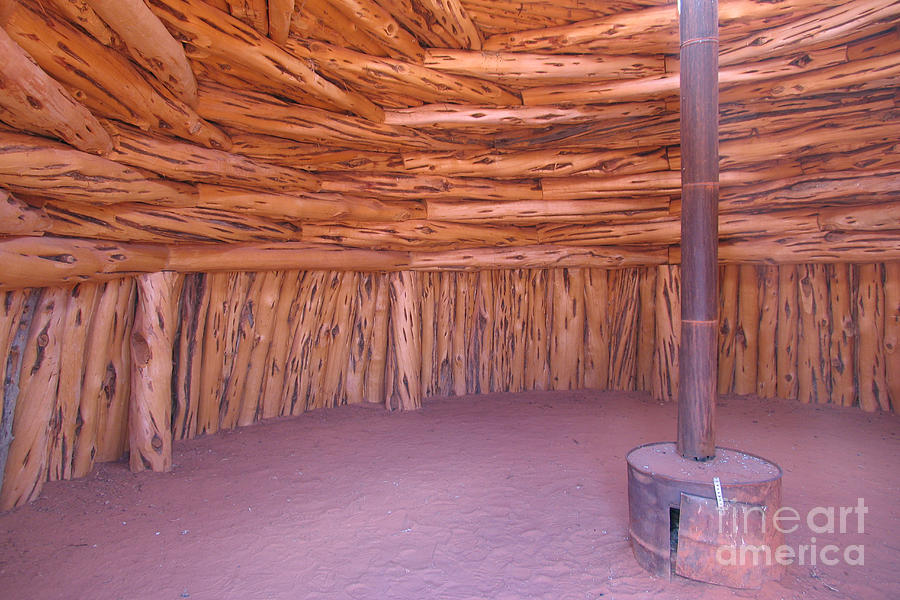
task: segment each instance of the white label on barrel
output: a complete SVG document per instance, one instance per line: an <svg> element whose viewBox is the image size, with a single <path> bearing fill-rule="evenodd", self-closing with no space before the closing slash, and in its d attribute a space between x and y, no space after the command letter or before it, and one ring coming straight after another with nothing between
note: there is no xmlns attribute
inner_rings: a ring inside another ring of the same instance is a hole
<svg viewBox="0 0 900 600"><path fill-rule="evenodd" d="M720 479L716 475L713 479L715 493L716 497L717 507L720 512L724 510L724 503L721 486Z"/></svg>

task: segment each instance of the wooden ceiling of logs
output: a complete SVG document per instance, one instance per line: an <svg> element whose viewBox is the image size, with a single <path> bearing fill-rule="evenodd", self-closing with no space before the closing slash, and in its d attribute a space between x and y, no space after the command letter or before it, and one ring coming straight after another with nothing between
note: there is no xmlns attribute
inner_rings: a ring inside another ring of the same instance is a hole
<svg viewBox="0 0 900 600"><path fill-rule="evenodd" d="M94 252L97 271L285 267L285 254L304 247L311 263L334 268L428 268L570 264L654 264L677 258L679 197L678 36L675 2L664 0L25 0L0 2L0 148L0 254L84 262ZM720 1L721 175L721 256L726 260L880 260L900 258L896 233L900 183L900 27L900 3L893 0L724 0ZM125 266L109 267L126 254Z"/></svg>

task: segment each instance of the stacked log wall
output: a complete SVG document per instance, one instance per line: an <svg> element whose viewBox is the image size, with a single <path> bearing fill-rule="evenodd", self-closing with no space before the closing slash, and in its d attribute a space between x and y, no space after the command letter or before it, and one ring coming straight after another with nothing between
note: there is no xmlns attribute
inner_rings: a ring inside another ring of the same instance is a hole
<svg viewBox="0 0 900 600"><path fill-rule="evenodd" d="M119 460L130 450L139 468L152 467L148 455L164 455L175 441L272 418L348 404L365 404L403 410L416 409L426 397L477 393L585 389L645 392L657 401L673 401L677 390L680 268L675 264L618 269L578 268L411 272L285 271L170 274L164 285L147 285L140 277L83 283L67 288L34 288L0 292L0 363L4 372L4 425L13 424L0 500L5 509L38 497L43 481L88 475L96 462ZM900 350L900 263L721 266L719 392L897 412L900 407ZM148 401L146 382L137 380L148 366L172 371L167 393ZM147 327L162 328L150 346Z"/></svg>

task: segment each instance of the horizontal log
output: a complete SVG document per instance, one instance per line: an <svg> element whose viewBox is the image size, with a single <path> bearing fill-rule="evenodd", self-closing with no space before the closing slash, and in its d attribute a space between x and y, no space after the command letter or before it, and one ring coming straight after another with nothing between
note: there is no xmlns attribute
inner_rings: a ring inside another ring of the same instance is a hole
<svg viewBox="0 0 900 600"><path fill-rule="evenodd" d="M409 268L409 253L344 248L336 245L321 245L302 243L268 243L264 244L230 244L225 246L205 245L180 245L169 248L167 269L183 272L256 271L283 270L376 271L404 270Z"/></svg>
<svg viewBox="0 0 900 600"><path fill-rule="evenodd" d="M199 0L150 0L149 7L178 38L187 43L188 56L201 59L207 56L213 56L244 68L246 73L255 73L255 81L268 86L277 81L284 95L290 95L292 90L298 90L303 96L312 95L329 104L338 110L350 112L377 122L383 120L383 113L380 108L362 96L342 89L316 73L304 62L286 51L242 22L221 12Z"/></svg>
<svg viewBox="0 0 900 600"><path fill-rule="evenodd" d="M61 200L103 204L123 202L144 202L174 206L189 206L195 201L196 191L191 185L161 179L134 168L124 166L114 161L76 150L68 146L42 138L0 131L0 185L14 192L44 196Z"/></svg>
<svg viewBox="0 0 900 600"><path fill-rule="evenodd" d="M50 220L42 209L31 206L9 194L4 190L0 189L0 235L40 235L51 227Z"/></svg>
<svg viewBox="0 0 900 600"><path fill-rule="evenodd" d="M379 198L407 200L424 200L425 198L460 199L464 198L490 200L536 200L542 198L541 186L537 180L503 181L481 178L464 178L414 174L382 174L378 173L358 174L336 173L319 173L321 192L369 196Z"/></svg>
<svg viewBox="0 0 900 600"><path fill-rule="evenodd" d="M820 209L818 216L818 224L821 229L827 231L841 231L845 232L864 231L900 230L900 200L888 203L870 204L859 206L839 207ZM894 195L899 195L896 187Z"/></svg>
<svg viewBox="0 0 900 600"><path fill-rule="evenodd" d="M295 54L313 62L323 72L343 81L365 93L373 93L387 96L400 93L425 103L445 102L505 106L522 104L519 97L494 83L474 78L447 73L414 63L371 56L322 42L291 39L286 47Z"/></svg>
<svg viewBox="0 0 900 600"><path fill-rule="evenodd" d="M472 128L490 131L515 127L542 128L558 124L562 125L616 121L614 120L662 115L666 110L663 103L628 103L605 106L585 106L569 107L553 105L521 107L464 106L448 104L437 104L405 109L387 110L385 116L385 123L392 125L426 129L461 129Z"/></svg>
<svg viewBox="0 0 900 600"><path fill-rule="evenodd" d="M517 87L577 83L590 80L633 79L665 74L665 66L662 56L648 55L611 56L607 55L576 55L542 54L511 52L478 52L439 48L426 50L425 66L441 71L493 81Z"/></svg>
<svg viewBox="0 0 900 600"><path fill-rule="evenodd" d="M632 11L626 11L612 15L555 27L540 27L530 30L492 36L485 41L482 49L492 51L546 51L555 53L662 54L673 54L678 52L678 23L676 7L669 4ZM779 18L791 18L801 11L812 12L827 7L829 3L813 0L796 0L788 5L757 0L731 0L721 2L718 9L721 32L726 34L731 27L743 38L747 35L749 24L760 24L771 27L773 22Z"/></svg>
<svg viewBox="0 0 900 600"><path fill-rule="evenodd" d="M668 195L681 193L681 173L674 171L658 171L656 172L606 176L599 177L579 176L541 179L542 199L550 201L555 200L574 200L590 198L653 195Z"/></svg>
<svg viewBox="0 0 900 600"><path fill-rule="evenodd" d="M254 189L271 189L316 191L319 187L317 178L303 170L269 164L240 155L241 149L232 147L233 153L211 149L166 137L142 132L136 129L108 121L105 126L113 133L114 149L107 157L122 164L149 170L171 179L188 182L241 186Z"/></svg>
<svg viewBox="0 0 900 600"><path fill-rule="evenodd" d="M573 84L530 87L522 91L522 103L527 106L558 103L625 102L643 99L659 99L676 96L679 90L679 72L668 73L628 80L613 79ZM786 77L800 78L804 73L819 72L827 68L839 74L857 70L851 65L846 65L846 47L805 53L800 59L793 55L765 60L757 60L745 65L738 65L719 69L720 102L738 101L748 97L744 92L747 85L774 80L780 81ZM877 70L870 78L875 79L881 76Z"/></svg>
<svg viewBox="0 0 900 600"><path fill-rule="evenodd" d="M4 265L0 273L0 289L55 286L77 283L81 281L116 278L135 273L160 271L165 268L167 253L164 246L136 244L121 244L105 241L43 237L20 237L0 238L0 264Z"/></svg>
<svg viewBox="0 0 900 600"><path fill-rule="evenodd" d="M136 66L120 53L106 46L47 12L38 12L18 2L8 4L9 9L3 14L3 26L12 38L50 75L69 89L78 100L98 115L121 120L143 129L154 128L213 148L228 149L231 143L221 130L200 118L189 105L175 98L164 88L156 90ZM34 31L41 31L41 36L34 35Z"/></svg>
<svg viewBox="0 0 900 600"><path fill-rule="evenodd" d="M229 128L225 128L233 140L233 153L295 169L302 169L310 172L347 170L376 171L392 171L402 167L402 158L400 152L378 152L370 150L362 150L330 148L316 144L299 142L280 137L242 132Z"/></svg>
<svg viewBox="0 0 900 600"><path fill-rule="evenodd" d="M680 242L680 219L673 216L639 223L572 225L550 225L537 227L539 239L542 244L556 243L575 246L647 244L660 245L673 245ZM805 209L751 214L745 213L720 214L718 230L720 242L732 238L747 238L757 236L766 236L778 233L789 234L819 233L815 210Z"/></svg>
<svg viewBox="0 0 900 600"><path fill-rule="evenodd" d="M0 28L0 52L5 58L0 64L0 77L3 81L3 92L0 96L0 120L16 128L35 133L57 137L82 151L100 154L108 152L113 147L109 136L91 112L74 98L66 89L34 63L31 58L4 30Z"/></svg>
<svg viewBox="0 0 900 600"><path fill-rule="evenodd" d="M250 132L290 139L306 143L316 143L328 146L349 147L377 150L419 149L456 146L437 143L426 135L407 128L391 125L374 123L358 118L294 104L263 94L247 91L238 91L211 85L201 85L199 93L198 112L205 117L228 126Z"/></svg>
<svg viewBox="0 0 900 600"><path fill-rule="evenodd" d="M820 47L833 44L835 40L846 42L848 38L868 36L880 29L889 29L900 13L900 7L894 2L879 0L864 0L845 3L804 17L793 19L788 23L772 28L727 45L720 52L719 59L720 65L730 65L753 60L762 55L770 56L785 51L795 53L813 46Z"/></svg>
<svg viewBox="0 0 900 600"><path fill-rule="evenodd" d="M669 196L646 196L639 198L561 201L515 200L502 202L465 200L459 201L426 200L427 218L440 221L476 223L498 223L520 225L535 225L543 223L577 223L602 221L607 223L638 222L669 216Z"/></svg>
<svg viewBox="0 0 900 600"><path fill-rule="evenodd" d="M299 226L255 215L212 208L182 208L174 209L135 204L123 204L112 206L94 206L82 204L49 202L43 207L51 219L50 233L60 236L158 244L234 242L299 241L300 237Z"/></svg>
<svg viewBox="0 0 900 600"><path fill-rule="evenodd" d="M830 232L817 232L721 241L718 249L720 262L792 263L878 263L900 260L900 237L893 231L885 232L856 232L852 233Z"/></svg>
<svg viewBox="0 0 900 600"><path fill-rule="evenodd" d="M409 268L415 270L459 270L512 269L573 268L582 267L615 268L644 265L665 264L668 256L665 247L620 248L614 247L601 247L589 248L554 245L534 245L509 248L492 248L458 249L436 252L413 252L410 257Z"/></svg>
<svg viewBox="0 0 900 600"><path fill-rule="evenodd" d="M570 151L520 151L482 150L436 153L405 153L401 155L401 171L449 176L509 178L540 177L559 177L577 174L606 175L648 172L666 170L669 165L664 148L646 147L596 152Z"/></svg>
<svg viewBox="0 0 900 600"><path fill-rule="evenodd" d="M537 243L537 231L533 228L444 222L427 220L410 220L402 222L383 223L309 224L303 226L302 241L309 243L330 243L353 248L365 248L383 250L443 249L530 245Z"/></svg>
<svg viewBox="0 0 900 600"><path fill-rule="evenodd" d="M733 212L763 209L773 206L787 207L794 206L816 206L826 202L831 203L844 202L850 204L857 204L863 201L894 198L900 188L900 170L885 170L863 174L853 171L842 171L799 176L779 181L777 180L756 185L740 187L723 187L720 198L720 212Z"/></svg>
<svg viewBox="0 0 900 600"><path fill-rule="evenodd" d="M244 213L288 221L399 221L425 217L424 205L413 202L388 202L339 194L280 194L259 192L200 184L198 188L199 192L197 206L226 211L238 214Z"/></svg>

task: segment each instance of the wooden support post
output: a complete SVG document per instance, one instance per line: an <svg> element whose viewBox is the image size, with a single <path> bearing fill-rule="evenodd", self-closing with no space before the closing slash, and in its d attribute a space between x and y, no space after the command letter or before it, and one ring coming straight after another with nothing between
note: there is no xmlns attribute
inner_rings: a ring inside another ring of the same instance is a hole
<svg viewBox="0 0 900 600"><path fill-rule="evenodd" d="M583 269L553 269L551 273L552 305L553 313L550 343L550 380L551 390L570 390L579 387L583 367L584 325L584 280Z"/></svg>
<svg viewBox="0 0 900 600"><path fill-rule="evenodd" d="M884 354L887 389L891 406L894 413L900 414L900 263L894 262L884 264L885 275L884 282L884 316L885 320L884 331Z"/></svg>
<svg viewBox="0 0 900 600"><path fill-rule="evenodd" d="M756 393L758 364L759 294L760 282L757 271L757 266L753 264L742 264L739 269L739 311L737 327L735 338L735 380L734 393L744 395Z"/></svg>
<svg viewBox="0 0 900 600"><path fill-rule="evenodd" d="M798 281L796 265L780 265L778 276L778 317L776 351L776 368L777 380L776 393L779 398L792 399L797 398L798 390L797 370L798 344Z"/></svg>
<svg viewBox="0 0 900 600"><path fill-rule="evenodd" d="M129 415L129 429L130 467L134 473L149 469L158 472L170 471L172 467L172 440L171 421L172 399L172 362L178 300L176 292L180 274L169 272L158 272L137 277L138 291L134 325L131 335L132 367L132 380Z"/></svg>
<svg viewBox="0 0 900 600"><path fill-rule="evenodd" d="M386 388L386 360L388 348L389 332L390 297L388 275L377 275L377 290L375 300L371 354L365 391L365 398L368 403L385 404Z"/></svg>
<svg viewBox="0 0 900 600"><path fill-rule="evenodd" d="M463 272L452 274L456 284L455 299L454 326L451 337L451 354L452 394L459 396L465 395L467 390L467 342L472 309L472 293L473 274Z"/></svg>
<svg viewBox="0 0 900 600"><path fill-rule="evenodd" d="M681 336L677 448L682 457L705 460L715 457L715 436L717 300L717 206L719 189L718 162L718 6L717 0L686 0L681 3L680 26L682 189L682 332Z"/></svg>
<svg viewBox="0 0 900 600"><path fill-rule="evenodd" d="M103 462L120 460L126 450L129 415L129 398L131 391L132 363L130 339L134 324L137 290L135 279L127 278L116 281L119 287L115 309L115 318L112 331L109 337L108 361L102 388L98 437L97 460Z"/></svg>
<svg viewBox="0 0 900 600"><path fill-rule="evenodd" d="M639 295L640 299L640 312L638 322L639 329L637 343L637 376L636 387L638 391L651 391L654 372L653 365L653 357L657 346L656 335L656 306L657 298L656 293L658 272L657 267L645 267L640 269Z"/></svg>
<svg viewBox="0 0 900 600"><path fill-rule="evenodd" d="M860 406L864 411L889 410L886 386L886 378L884 358L884 296L882 274L883 266L878 264L865 264L859 266L859 284L857 296L857 304L859 331L858 357Z"/></svg>
<svg viewBox="0 0 900 600"><path fill-rule="evenodd" d="M830 402L839 406L852 406L856 400L854 364L856 329L853 321L851 287L851 266L845 262L825 266L829 283L830 305L830 349L829 353L830 375Z"/></svg>
<svg viewBox="0 0 900 600"><path fill-rule="evenodd" d="M412 410L421 408L421 299L420 273L410 271L400 271L389 273L390 309L390 341L389 349L391 370L389 368L387 400L401 410Z"/></svg>
<svg viewBox="0 0 900 600"><path fill-rule="evenodd" d="M585 272L585 336L584 387L590 389L604 390L608 388L610 351L608 303L607 270L589 267ZM530 354L536 350L529 349ZM534 290L528 289L529 294Z"/></svg>
<svg viewBox="0 0 900 600"><path fill-rule="evenodd" d="M758 354L757 382L756 392L759 397L766 398L776 397L777 383L776 358L776 342L778 307L778 266L768 265L759 268L760 279L759 302Z"/></svg>
<svg viewBox="0 0 900 600"><path fill-rule="evenodd" d="M651 382L651 394L653 399L659 401L672 401L676 399L679 376L678 351L680 346L681 318L680 268L672 265L662 265L657 267L655 312L656 326L656 340L653 361L653 378Z"/></svg>
<svg viewBox="0 0 900 600"><path fill-rule="evenodd" d="M717 389L719 394L728 394L732 392L734 384L735 370L736 335L738 318L738 288L740 268L738 264L728 264L721 268L722 281L719 300L718 367L718 378Z"/></svg>
<svg viewBox="0 0 900 600"><path fill-rule="evenodd" d="M530 271L528 291L529 301L529 316L528 331L526 343L526 378L525 385L527 390L544 390L549 389L550 380L549 359L549 350L550 346L549 335L548 286L550 270L544 269L535 269Z"/></svg>
<svg viewBox="0 0 900 600"><path fill-rule="evenodd" d="M56 400L62 330L68 294L64 288L46 288L40 292L30 323L22 320L21 327L25 329L23 337L16 335L14 340L15 352L22 352L21 367L17 374L8 368L8 376L18 377L18 391L13 422L12 441L9 447L0 502L0 511L19 506L37 498L47 477L49 423Z"/></svg>

